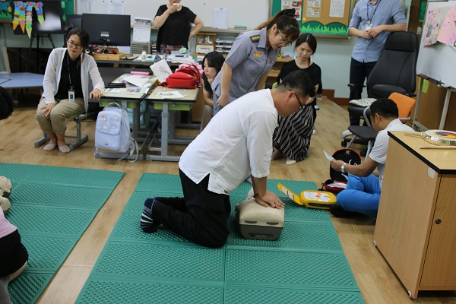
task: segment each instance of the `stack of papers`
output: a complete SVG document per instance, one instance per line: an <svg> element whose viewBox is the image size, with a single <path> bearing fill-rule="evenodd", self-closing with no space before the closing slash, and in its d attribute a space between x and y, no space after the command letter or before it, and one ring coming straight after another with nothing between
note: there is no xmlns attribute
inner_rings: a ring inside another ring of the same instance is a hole
<svg viewBox="0 0 456 304"><path fill-rule="evenodd" d="M172 73L172 72L166 60L162 60L150 66L150 67L152 71L156 76L160 82L166 82L166 80Z"/></svg>
<svg viewBox="0 0 456 304"><path fill-rule="evenodd" d="M185 97L179 92L177 91L168 91L164 92L158 92L157 95L162 98L165 99L174 99L181 98Z"/></svg>
<svg viewBox="0 0 456 304"><path fill-rule="evenodd" d="M192 56L187 54L175 54L177 55L172 54L168 56L167 57L166 61L170 61L174 63L195 62Z"/></svg>
<svg viewBox="0 0 456 304"><path fill-rule="evenodd" d="M123 96L133 97L138 95L142 95L147 93L152 85L157 81L157 77L151 76L134 75L128 74L124 74L112 82L115 83L125 83L127 87L123 88L106 88L104 94L108 96L110 95Z"/></svg>
<svg viewBox="0 0 456 304"><path fill-rule="evenodd" d="M325 151L324 150L324 154L326 158L330 161L334 160L334 159L330 154Z"/></svg>

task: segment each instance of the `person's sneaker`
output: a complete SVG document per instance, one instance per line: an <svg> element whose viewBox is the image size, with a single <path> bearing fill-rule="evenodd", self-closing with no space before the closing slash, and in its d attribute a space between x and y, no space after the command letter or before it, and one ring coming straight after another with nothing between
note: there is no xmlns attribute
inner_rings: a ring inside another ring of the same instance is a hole
<svg viewBox="0 0 456 304"><path fill-rule="evenodd" d="M320 108L318 105L314 105L315 110L319 110Z"/></svg>
<svg viewBox="0 0 456 304"><path fill-rule="evenodd" d="M296 162L296 160L289 158L287 158L286 161L286 165L294 165Z"/></svg>
<svg viewBox="0 0 456 304"><path fill-rule="evenodd" d="M145 200L143 212L141 216L140 223L141 228L144 232L149 233L153 233L157 231L159 224L160 223L155 223L152 217L152 210L153 206L155 203L157 198L150 198Z"/></svg>
<svg viewBox="0 0 456 304"><path fill-rule="evenodd" d="M346 130L342 132L342 134L341 138L343 139L348 136L353 134L348 130Z"/></svg>
<svg viewBox="0 0 456 304"><path fill-rule="evenodd" d="M316 134L316 129L313 129L312 132L313 135Z"/></svg>
<svg viewBox="0 0 456 304"><path fill-rule="evenodd" d="M317 94L316 97L317 100L322 100L322 95L321 94Z"/></svg>

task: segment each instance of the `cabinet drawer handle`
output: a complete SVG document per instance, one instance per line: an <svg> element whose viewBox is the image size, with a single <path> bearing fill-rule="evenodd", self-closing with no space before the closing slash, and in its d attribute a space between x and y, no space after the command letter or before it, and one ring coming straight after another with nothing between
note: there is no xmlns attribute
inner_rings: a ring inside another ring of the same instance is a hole
<svg viewBox="0 0 456 304"><path fill-rule="evenodd" d="M437 225L440 224L441 224L441 219L436 219L435 222Z"/></svg>

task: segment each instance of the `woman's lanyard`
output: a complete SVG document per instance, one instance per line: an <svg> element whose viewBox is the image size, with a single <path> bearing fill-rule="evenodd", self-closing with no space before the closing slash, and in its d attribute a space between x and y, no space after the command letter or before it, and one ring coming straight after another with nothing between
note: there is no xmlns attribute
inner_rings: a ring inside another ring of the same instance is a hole
<svg viewBox="0 0 456 304"><path fill-rule="evenodd" d="M74 85L76 81L75 80L76 79L75 76L76 76L79 69L80 61L78 60L77 66L75 71L73 71L73 76L70 69L69 53L68 55L67 53L67 61L68 75L69 79L70 89L72 92L74 89ZM75 81L74 84L72 80L73 80Z"/></svg>
<svg viewBox="0 0 456 304"><path fill-rule="evenodd" d="M369 4L370 0L368 1L367 2L367 7L366 5L367 11L366 9L367 22L366 22L369 27L372 23L372 20L379 5L381 0L378 0L374 6L375 7L373 13L371 17L369 19Z"/></svg>

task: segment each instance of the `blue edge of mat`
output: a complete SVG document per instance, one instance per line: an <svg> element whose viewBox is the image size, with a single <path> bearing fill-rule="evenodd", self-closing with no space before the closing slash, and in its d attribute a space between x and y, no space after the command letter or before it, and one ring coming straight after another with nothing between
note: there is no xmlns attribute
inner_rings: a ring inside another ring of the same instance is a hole
<svg viewBox="0 0 456 304"><path fill-rule="evenodd" d="M0 163L0 175L5 176L11 180L13 187L9 198L12 206L6 218L17 227L24 245L27 249L29 254L28 266L20 276L9 284L10 297L13 303L24 304L36 302L41 294L67 257L84 232L125 174L124 172L31 165Z"/></svg>
<svg viewBox="0 0 456 304"><path fill-rule="evenodd" d="M251 185L245 182L230 194L232 212L229 220L230 236L225 246L218 249L209 249L191 243L168 230L162 229L152 235L140 231L139 222L145 198L159 196L183 196L178 175L151 174L145 173L141 178L108 240L78 298L76 303L244 303L364 303L363 299L342 249L338 238L327 211L304 208L292 202L276 189L278 180L268 180L268 189L279 195L286 204L284 229L278 241L248 240L241 237L235 223L234 206L245 199ZM284 184L296 193L317 188L314 182L290 181L282 180Z"/></svg>

